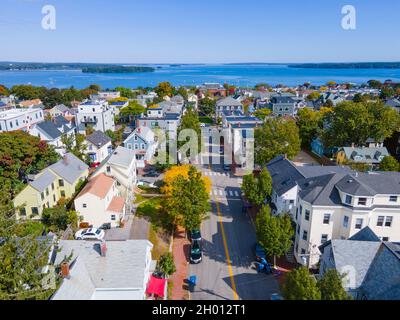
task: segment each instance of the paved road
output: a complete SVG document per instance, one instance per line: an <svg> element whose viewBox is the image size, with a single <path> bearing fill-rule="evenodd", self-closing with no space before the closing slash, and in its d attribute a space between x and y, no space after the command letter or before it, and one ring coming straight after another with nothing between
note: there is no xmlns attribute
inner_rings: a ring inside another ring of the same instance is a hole
<svg viewBox="0 0 400 320"><path fill-rule="evenodd" d="M212 211L209 218L202 224L203 248L203 260L199 265L190 265L190 274L197 275L198 281L194 290L191 294L191 300L231 300L235 299L254 300L263 300L270 299L271 294L279 292L279 287L277 281L272 275L258 274L252 267L254 260L254 247L256 240L254 227L248 216L242 212L242 202L240 196L240 179L224 172L221 165L200 167L204 175L212 179Z"/></svg>

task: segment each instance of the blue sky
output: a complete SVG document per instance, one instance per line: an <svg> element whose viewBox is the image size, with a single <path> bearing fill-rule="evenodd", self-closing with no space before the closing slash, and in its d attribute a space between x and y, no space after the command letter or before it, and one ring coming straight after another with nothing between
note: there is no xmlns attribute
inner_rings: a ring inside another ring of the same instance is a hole
<svg viewBox="0 0 400 320"><path fill-rule="evenodd" d="M0 36L1 42L0 61L92 62L123 63L216 63L243 62L308 62L361 61L400 61L399 20L400 0L301 0L201 0L5 0L1 0L0 21ZM341 29L341 7L347 4L354 5L357 11L357 29L349 31ZM41 28L42 7L47 4L53 4L57 11L57 30L47 32Z"/></svg>

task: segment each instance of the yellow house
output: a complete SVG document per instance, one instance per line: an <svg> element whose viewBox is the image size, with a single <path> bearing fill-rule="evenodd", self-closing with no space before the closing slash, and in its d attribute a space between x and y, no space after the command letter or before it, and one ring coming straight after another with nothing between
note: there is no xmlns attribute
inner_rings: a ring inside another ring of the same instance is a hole
<svg viewBox="0 0 400 320"><path fill-rule="evenodd" d="M77 184L87 178L89 173L87 165L82 161L71 153L67 153L62 159L42 171L38 174L30 177L28 184L13 200L15 207L19 209L17 213L17 219L22 218L40 219L44 208L50 208L56 205L61 198L67 199L72 197L75 192Z"/></svg>

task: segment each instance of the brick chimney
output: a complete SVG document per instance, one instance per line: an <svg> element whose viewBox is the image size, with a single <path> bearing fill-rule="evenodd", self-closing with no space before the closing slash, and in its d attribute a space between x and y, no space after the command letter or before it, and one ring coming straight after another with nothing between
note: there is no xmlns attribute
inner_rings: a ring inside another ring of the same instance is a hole
<svg viewBox="0 0 400 320"><path fill-rule="evenodd" d="M62 263L61 264L61 274L63 278L65 278L69 279L70 277L70 268L68 262L64 262Z"/></svg>
<svg viewBox="0 0 400 320"><path fill-rule="evenodd" d="M106 256L107 248L106 241L104 240L103 239L100 245L101 256L104 257Z"/></svg>

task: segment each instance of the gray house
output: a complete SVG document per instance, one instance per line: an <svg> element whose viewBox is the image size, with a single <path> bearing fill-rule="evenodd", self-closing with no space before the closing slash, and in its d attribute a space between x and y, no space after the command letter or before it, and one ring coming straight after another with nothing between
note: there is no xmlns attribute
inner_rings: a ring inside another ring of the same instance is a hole
<svg viewBox="0 0 400 320"><path fill-rule="evenodd" d="M347 240L330 240L319 247L322 254L320 270L320 277L329 269L335 269L344 276L344 286L347 292L356 299L363 300L400 300L400 244L397 243L382 241L368 226Z"/></svg>
<svg viewBox="0 0 400 320"><path fill-rule="evenodd" d="M284 96L278 95L280 96L273 96L268 106L272 110L273 114L280 116L293 116L295 115L295 111L296 101L290 96Z"/></svg>
<svg viewBox="0 0 400 320"><path fill-rule="evenodd" d="M244 109L243 110L243 106L240 101L237 100L230 96L227 97L222 99L216 102L215 111L216 118L221 117L224 113L226 111L239 111L243 113Z"/></svg>

